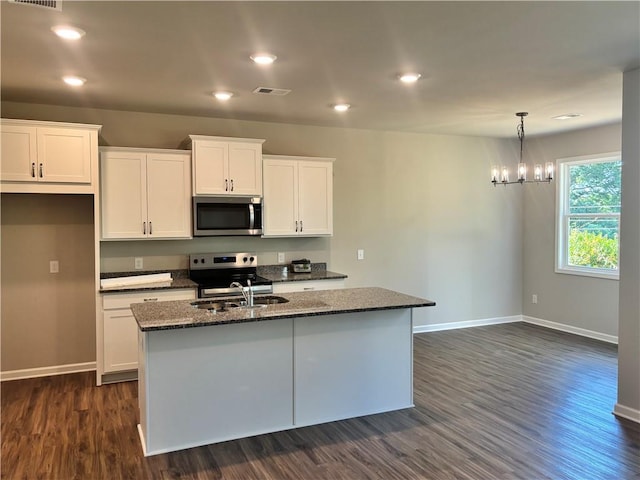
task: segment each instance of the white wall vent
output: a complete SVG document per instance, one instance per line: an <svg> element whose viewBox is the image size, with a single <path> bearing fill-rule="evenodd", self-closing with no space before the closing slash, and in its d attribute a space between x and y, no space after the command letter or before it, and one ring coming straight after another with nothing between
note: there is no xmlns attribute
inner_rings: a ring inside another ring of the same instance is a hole
<svg viewBox="0 0 640 480"><path fill-rule="evenodd" d="M258 87L252 91L255 94L266 95L279 96L283 96L288 94L292 91L289 89L284 89L265 87Z"/></svg>
<svg viewBox="0 0 640 480"><path fill-rule="evenodd" d="M35 6L50 9L61 11L62 9L62 0L7 0L11 3L27 5Z"/></svg>

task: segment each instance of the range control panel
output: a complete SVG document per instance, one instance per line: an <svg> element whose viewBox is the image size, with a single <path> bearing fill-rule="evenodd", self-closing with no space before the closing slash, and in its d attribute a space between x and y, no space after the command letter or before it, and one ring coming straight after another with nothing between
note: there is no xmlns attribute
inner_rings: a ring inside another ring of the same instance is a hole
<svg viewBox="0 0 640 480"><path fill-rule="evenodd" d="M190 269L227 269L253 267L257 267L257 255L250 253L202 253L200 254L190 254L189 259Z"/></svg>

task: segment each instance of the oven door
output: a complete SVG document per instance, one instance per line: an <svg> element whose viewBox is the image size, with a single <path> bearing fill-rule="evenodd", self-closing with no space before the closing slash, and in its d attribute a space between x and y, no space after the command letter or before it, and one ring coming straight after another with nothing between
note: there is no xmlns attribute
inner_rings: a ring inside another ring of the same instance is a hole
<svg viewBox="0 0 640 480"><path fill-rule="evenodd" d="M262 235L262 207L261 198L257 197L193 197L193 236L211 236Z"/></svg>

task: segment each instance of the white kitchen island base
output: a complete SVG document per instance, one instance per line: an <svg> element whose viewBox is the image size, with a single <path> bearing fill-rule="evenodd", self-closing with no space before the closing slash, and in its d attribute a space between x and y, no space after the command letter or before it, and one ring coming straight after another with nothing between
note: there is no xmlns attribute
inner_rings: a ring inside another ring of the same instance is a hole
<svg viewBox="0 0 640 480"><path fill-rule="evenodd" d="M404 408L413 406L412 366L412 308L402 308L327 315L315 315L188 328L142 331L139 335L139 377L140 433L145 456L272 432Z"/></svg>

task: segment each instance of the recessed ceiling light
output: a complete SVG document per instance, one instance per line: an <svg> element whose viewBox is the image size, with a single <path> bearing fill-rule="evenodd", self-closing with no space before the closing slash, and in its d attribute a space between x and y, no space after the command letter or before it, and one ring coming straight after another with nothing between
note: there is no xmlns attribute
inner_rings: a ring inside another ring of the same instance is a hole
<svg viewBox="0 0 640 480"><path fill-rule="evenodd" d="M86 79L81 77L75 76L64 76L63 79L64 82L71 86L78 87L84 85L86 81Z"/></svg>
<svg viewBox="0 0 640 480"><path fill-rule="evenodd" d="M421 77L421 74L417 73L404 73L406 74L402 74L399 78L400 81L404 83L414 83L418 81Z"/></svg>
<svg viewBox="0 0 640 480"><path fill-rule="evenodd" d="M334 110L338 111L339 112L344 112L350 109L350 104L337 104L333 106Z"/></svg>
<svg viewBox="0 0 640 480"><path fill-rule="evenodd" d="M552 119L561 120L566 120L575 118L583 116L581 115L583 114L573 113L570 113L566 114L560 115L553 117L552 118Z"/></svg>
<svg viewBox="0 0 640 480"><path fill-rule="evenodd" d="M51 28L54 33L61 38L68 40L77 40L81 38L85 35L84 31L75 27L70 26L66 25L58 25L60 26L55 26Z"/></svg>
<svg viewBox="0 0 640 480"><path fill-rule="evenodd" d="M277 57L274 55L266 53L260 53L258 54L252 55L250 58L256 63L260 65L269 65L273 63L276 59Z"/></svg>
<svg viewBox="0 0 640 480"><path fill-rule="evenodd" d="M221 101L226 101L230 99L233 95L233 93L224 91L220 91L218 92L214 92L214 94L215 98Z"/></svg>

